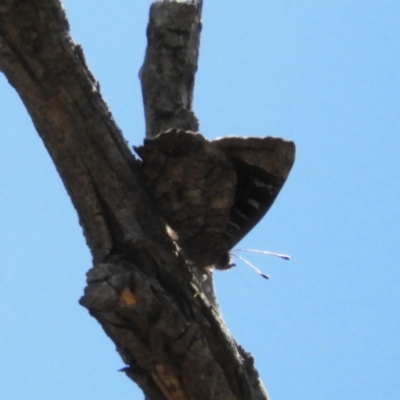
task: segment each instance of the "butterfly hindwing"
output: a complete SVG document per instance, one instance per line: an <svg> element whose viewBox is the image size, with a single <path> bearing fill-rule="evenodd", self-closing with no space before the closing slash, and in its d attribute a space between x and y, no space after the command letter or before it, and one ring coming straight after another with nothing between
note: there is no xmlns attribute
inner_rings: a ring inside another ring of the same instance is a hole
<svg viewBox="0 0 400 400"><path fill-rule="evenodd" d="M185 258L196 266L204 267L213 264L218 257L229 250L225 227L227 226L236 188L236 175L234 167L221 150L197 133L174 130L162 134L152 140L146 140L144 146L135 149L142 159L141 168L145 176L148 188L173 237Z"/></svg>

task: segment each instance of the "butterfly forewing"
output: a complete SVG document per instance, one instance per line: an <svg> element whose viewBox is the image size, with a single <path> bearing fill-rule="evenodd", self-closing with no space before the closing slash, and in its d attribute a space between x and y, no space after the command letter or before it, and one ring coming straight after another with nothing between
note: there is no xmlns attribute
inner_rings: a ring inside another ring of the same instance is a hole
<svg viewBox="0 0 400 400"><path fill-rule="evenodd" d="M234 202L231 210L227 228L227 232L230 237L230 249L245 236L262 218L272 205L284 183L294 162L295 150L294 143L280 138L269 137L263 138L251 138L227 137L214 141L217 145L231 161L236 171L237 181Z"/></svg>

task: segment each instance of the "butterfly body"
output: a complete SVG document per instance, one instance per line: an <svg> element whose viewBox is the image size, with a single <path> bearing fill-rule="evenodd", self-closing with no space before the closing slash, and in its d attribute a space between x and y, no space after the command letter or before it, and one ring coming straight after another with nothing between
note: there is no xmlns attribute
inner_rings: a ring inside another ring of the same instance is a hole
<svg viewBox="0 0 400 400"><path fill-rule="evenodd" d="M171 231L173 237L186 260L192 265L202 268L213 266L220 269L230 268L229 257L229 250L247 234L269 209L286 179L294 160L294 143L277 138L250 138L228 137L208 142L201 134L179 130L171 130L160 134L157 138L145 141L144 145L135 149L142 159L141 167L149 190L160 212Z"/></svg>

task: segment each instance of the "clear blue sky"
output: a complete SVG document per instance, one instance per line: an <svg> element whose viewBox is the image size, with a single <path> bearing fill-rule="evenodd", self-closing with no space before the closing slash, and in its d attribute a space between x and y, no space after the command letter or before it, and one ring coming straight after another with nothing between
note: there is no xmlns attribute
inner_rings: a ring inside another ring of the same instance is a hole
<svg viewBox="0 0 400 400"><path fill-rule="evenodd" d="M272 277L266 282L245 266L215 274L219 299L226 322L235 338L254 355L261 376L273 400L337 400L400 400L400 1L388 0L238 1L204 0L204 25L195 94L195 110L200 119L202 133L209 138L227 135L279 136L296 141L297 156L294 168L278 199L264 219L239 246L289 253L291 262L251 255L247 258ZM78 303L91 261L75 212L50 159L17 95L0 75L1 166L0 171L0 250L2 257L0 303L0 397L10 400L143 399L141 392L118 369L124 366L113 346L94 319ZM149 0L128 1L64 0L74 40L82 45L90 66L124 136L133 146L142 142L144 129L141 95L137 74L144 57Z"/></svg>

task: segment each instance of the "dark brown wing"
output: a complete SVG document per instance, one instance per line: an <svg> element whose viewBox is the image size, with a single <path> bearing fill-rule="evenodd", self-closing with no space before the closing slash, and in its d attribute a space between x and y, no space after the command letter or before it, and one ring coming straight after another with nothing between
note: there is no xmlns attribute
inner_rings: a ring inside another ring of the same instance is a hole
<svg viewBox="0 0 400 400"><path fill-rule="evenodd" d="M146 179L148 188L159 210L169 227L173 232L172 236L180 248L184 257L199 268L214 264L221 255L229 251L229 243L226 236L226 229L229 219L230 211L234 201L236 185L236 173L232 164L220 149L200 135L190 132L173 130L162 134L153 140L146 140L144 145L135 149L142 159L142 169Z"/></svg>
<svg viewBox="0 0 400 400"><path fill-rule="evenodd" d="M230 249L245 236L262 218L272 205L284 183L294 162L295 152L295 146L293 142L271 137L261 138L249 138L227 137L213 142L223 151L233 164L237 175L237 183L234 201L227 226Z"/></svg>
<svg viewBox="0 0 400 400"><path fill-rule="evenodd" d="M229 250L255 226L271 206L285 181L294 160L294 144L277 138L226 138L210 142L199 134L177 130L170 130L151 140L145 140L144 145L135 149L142 159L142 169L150 192L159 210L172 232L173 237L185 258L195 266L202 267L213 265L222 269L229 267Z"/></svg>

